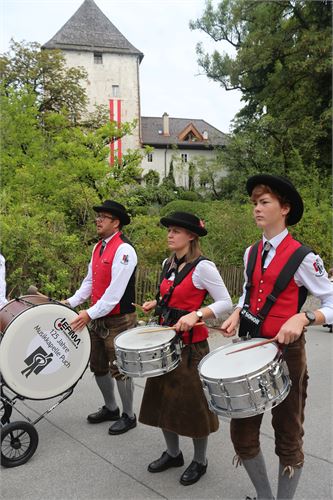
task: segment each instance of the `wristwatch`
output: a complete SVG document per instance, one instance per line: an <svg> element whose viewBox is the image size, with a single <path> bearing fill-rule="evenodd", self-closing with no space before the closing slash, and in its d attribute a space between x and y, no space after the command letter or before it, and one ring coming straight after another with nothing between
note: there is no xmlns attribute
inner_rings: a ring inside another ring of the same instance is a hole
<svg viewBox="0 0 333 500"><path fill-rule="evenodd" d="M309 322L308 326L309 326L315 322L316 318L315 313L312 311L305 311L304 313Z"/></svg>
<svg viewBox="0 0 333 500"><path fill-rule="evenodd" d="M203 314L201 310L196 310L198 311L195 311L198 318L198 319L202 320L203 316Z"/></svg>

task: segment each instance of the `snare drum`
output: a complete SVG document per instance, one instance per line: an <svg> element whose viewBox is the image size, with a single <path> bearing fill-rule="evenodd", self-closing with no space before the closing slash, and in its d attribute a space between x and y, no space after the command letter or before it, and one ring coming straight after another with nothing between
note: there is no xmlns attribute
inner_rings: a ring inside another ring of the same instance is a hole
<svg viewBox="0 0 333 500"><path fill-rule="evenodd" d="M198 367L199 374L210 409L219 415L234 418L244 418L260 414L272 408L282 402L288 394L291 386L287 364L283 359L281 351L275 343L270 343L237 353L231 353L241 347L257 343L259 339L252 339L245 342L239 342L226 345L215 350L203 358Z"/></svg>
<svg viewBox="0 0 333 500"><path fill-rule="evenodd" d="M34 295L27 295L11 301L0 310L0 325L2 336L0 347L0 369L3 381L13 392L25 398L42 400L58 396L74 386L84 373L90 357L90 336L87 328L75 333L70 326L70 322L77 316L76 312L66 306L43 297Z"/></svg>
<svg viewBox="0 0 333 500"><path fill-rule="evenodd" d="M116 363L120 372L128 376L135 377L153 377L162 375L176 368L179 364L181 360L181 341L174 330L168 330L164 331L161 325L161 331L155 331L158 325L138 327L128 330L118 335L114 341L116 357Z"/></svg>

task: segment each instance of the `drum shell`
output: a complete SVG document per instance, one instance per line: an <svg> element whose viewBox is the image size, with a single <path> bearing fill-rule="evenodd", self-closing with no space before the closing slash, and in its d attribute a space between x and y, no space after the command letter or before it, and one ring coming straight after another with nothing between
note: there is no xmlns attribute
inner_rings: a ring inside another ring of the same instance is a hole
<svg viewBox="0 0 333 500"><path fill-rule="evenodd" d="M115 345L116 363L120 372L131 377L153 377L162 375L176 368L179 364L181 360L181 347L182 349L181 339L177 336L173 337L170 341L163 343L158 346L147 348L126 348L117 346L117 340L123 333L115 338Z"/></svg>
<svg viewBox="0 0 333 500"><path fill-rule="evenodd" d="M19 297L27 302L14 299L10 301L6 304L0 309L0 332L4 333L6 329L13 320L22 312L30 308L32 303L35 305L47 303L51 300L49 298L38 295L26 295L26 296Z"/></svg>
<svg viewBox="0 0 333 500"><path fill-rule="evenodd" d="M198 368L200 378L202 382L204 392L210 408L214 412L218 415L230 418L245 418L257 415L269 410L284 400L289 393L291 382L289 376L289 371L286 363L283 359L281 352L278 350L274 359L259 369L250 373L236 377L215 379L207 377L202 375L201 370L202 365L215 351L211 353L202 360Z"/></svg>

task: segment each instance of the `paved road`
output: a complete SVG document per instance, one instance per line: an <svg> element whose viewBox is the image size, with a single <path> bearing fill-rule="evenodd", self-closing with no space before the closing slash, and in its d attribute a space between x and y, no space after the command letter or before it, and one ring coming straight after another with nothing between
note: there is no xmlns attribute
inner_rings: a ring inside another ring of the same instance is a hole
<svg viewBox="0 0 333 500"><path fill-rule="evenodd" d="M147 463L159 457L164 448L161 432L157 429L139 424L136 428L121 436L108 436L109 423L91 425L86 422L86 415L102 405L91 373L87 371L76 387L71 397L56 408L35 426L39 435L39 443L36 453L24 466L1 469L1 496L2 500L17 499L33 500L104 499L112 500L128 499L244 499L246 494L255 495L243 467L232 467L233 450L230 442L228 421L221 419L219 431L211 436L209 443L207 474L195 485L184 487L178 482L183 469L172 469L159 474L150 474L147 470ZM333 335L324 327L311 327L307 334L307 348L310 378L309 391L306 412L305 439L305 451L306 459L303 475L296 496L297 500L324 500L333 499L332 473L333 469L332 449L333 445L332 433L333 397L332 369L333 365ZM269 412L264 418L262 433L262 446L267 462L267 466L274 490L276 489L277 458L274 454L274 445ZM26 400L17 405L25 417L34 419L43 411L51 407L54 401L36 401ZM138 414L144 386L144 379L135 379L135 409ZM186 465L190 463L192 456L191 439L182 438L181 443ZM228 342L215 332L210 337L211 350ZM11 421L23 420L15 409Z"/></svg>

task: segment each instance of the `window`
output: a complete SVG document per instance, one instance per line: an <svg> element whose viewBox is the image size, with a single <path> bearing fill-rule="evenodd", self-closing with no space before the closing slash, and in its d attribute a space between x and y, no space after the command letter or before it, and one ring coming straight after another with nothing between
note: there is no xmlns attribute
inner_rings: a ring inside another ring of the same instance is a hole
<svg viewBox="0 0 333 500"><path fill-rule="evenodd" d="M153 162L153 153L149 153L148 152L147 157L148 162Z"/></svg>
<svg viewBox="0 0 333 500"><path fill-rule="evenodd" d="M112 85L112 97L116 98L120 97L119 85Z"/></svg>
<svg viewBox="0 0 333 500"><path fill-rule="evenodd" d="M94 52L94 63L97 64L103 64L103 60L102 53L100 53Z"/></svg>
<svg viewBox="0 0 333 500"><path fill-rule="evenodd" d="M181 160L183 163L187 163L188 161L188 154L184 153L182 154L181 155Z"/></svg>

